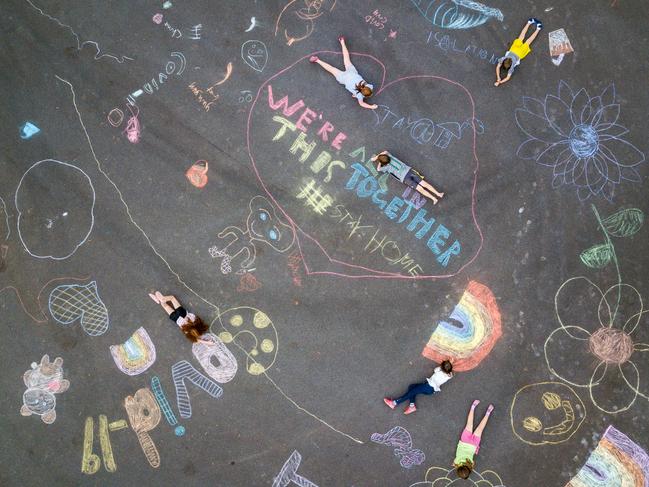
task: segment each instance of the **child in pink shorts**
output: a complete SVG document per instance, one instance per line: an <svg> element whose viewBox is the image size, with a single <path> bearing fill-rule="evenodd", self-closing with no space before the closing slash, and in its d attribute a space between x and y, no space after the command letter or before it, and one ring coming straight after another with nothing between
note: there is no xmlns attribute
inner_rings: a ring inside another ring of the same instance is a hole
<svg viewBox="0 0 649 487"><path fill-rule="evenodd" d="M453 464L459 477L463 479L468 479L474 466L474 456L479 452L481 437L483 431L494 408L494 405L489 405L483 418L477 427L473 430L474 415L474 411L480 401L475 399L472 404L467 418L467 422L457 446L455 458Z"/></svg>

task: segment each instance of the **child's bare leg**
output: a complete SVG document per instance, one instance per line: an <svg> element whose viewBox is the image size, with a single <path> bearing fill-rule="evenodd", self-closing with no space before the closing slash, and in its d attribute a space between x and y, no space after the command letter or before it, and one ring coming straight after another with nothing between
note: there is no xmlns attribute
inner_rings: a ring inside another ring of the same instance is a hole
<svg viewBox="0 0 649 487"><path fill-rule="evenodd" d="M424 188L435 195L439 198L443 197L444 195L445 194L440 192L427 182L423 179L420 183Z"/></svg>
<svg viewBox="0 0 649 487"><path fill-rule="evenodd" d="M527 22L525 26L522 30L518 37L519 40L523 41L527 32L532 24L528 23Z"/></svg>
<svg viewBox="0 0 649 487"><path fill-rule="evenodd" d="M488 408L486 413L477 427L474 432L473 432L475 436L481 437L483 431L490 417L490 415L494 408L492 404Z"/></svg>
<svg viewBox="0 0 649 487"><path fill-rule="evenodd" d="M473 432L474 412L475 408L479 404L480 400L474 400L470 408L467 418L465 429L470 432Z"/></svg>
<svg viewBox="0 0 649 487"><path fill-rule="evenodd" d="M529 46L533 42L538 35L541 30L537 28L529 38L524 42Z"/></svg>
<svg viewBox="0 0 649 487"><path fill-rule="evenodd" d="M420 184L418 184L416 188L416 191L428 198L432 200L434 204L437 204L438 200L434 195L430 193Z"/></svg>
<svg viewBox="0 0 649 487"><path fill-rule="evenodd" d="M341 45L345 69L350 69L348 68L352 65L349 52L346 45L344 37L340 36L339 39Z"/></svg>
<svg viewBox="0 0 649 487"><path fill-rule="evenodd" d="M319 59L318 58L315 62L319 65L324 69L335 77L341 74L341 70Z"/></svg>
<svg viewBox="0 0 649 487"><path fill-rule="evenodd" d="M167 303L169 302L165 302L161 301L160 303L162 307L168 315L172 313L175 310Z"/></svg>

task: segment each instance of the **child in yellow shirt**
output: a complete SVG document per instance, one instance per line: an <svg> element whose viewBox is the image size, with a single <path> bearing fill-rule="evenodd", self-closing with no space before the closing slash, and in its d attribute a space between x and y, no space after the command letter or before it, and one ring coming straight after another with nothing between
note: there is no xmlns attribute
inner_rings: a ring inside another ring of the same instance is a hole
<svg viewBox="0 0 649 487"><path fill-rule="evenodd" d="M538 19L530 18L517 39L515 39L509 49L503 57L499 59L496 69L496 74L497 80L493 86L498 86L508 81L513 73L516 67L520 64L520 60L527 56L531 51L530 45L535 39L543 27L541 22ZM524 43L523 41L531 25L537 25L534 32ZM501 67L507 71L507 76L501 80L500 73Z"/></svg>

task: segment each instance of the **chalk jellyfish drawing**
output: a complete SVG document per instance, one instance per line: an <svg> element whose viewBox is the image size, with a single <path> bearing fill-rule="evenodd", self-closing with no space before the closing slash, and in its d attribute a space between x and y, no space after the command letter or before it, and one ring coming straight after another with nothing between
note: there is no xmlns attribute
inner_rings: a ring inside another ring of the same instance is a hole
<svg viewBox="0 0 649 487"><path fill-rule="evenodd" d="M15 195L15 204L17 211L17 228L19 237L24 248L32 257L43 259L64 260L73 255L87 240L94 225L95 190L90 177L81 169L71 164L51 159L46 159L34 163L23 175L18 184Z"/></svg>
<svg viewBox="0 0 649 487"><path fill-rule="evenodd" d="M440 362L450 357L454 360L453 364L454 370L463 371L475 368L491 351L493 347L502 335L501 324L501 315L495 297L489 288L475 281L470 281L458 304L456 305L449 318L450 322L440 321L422 352L423 356L433 361Z"/></svg>
<svg viewBox="0 0 649 487"><path fill-rule="evenodd" d="M118 368L124 373L131 376L140 374L150 368L156 360L156 350L154 345L145 329L140 326L127 341L122 344L110 346L110 352Z"/></svg>
<svg viewBox="0 0 649 487"><path fill-rule="evenodd" d="M604 89L600 95L592 96L583 88L575 93L565 81L560 81L557 95L549 94L543 100L527 97L523 97L523 108L516 109L515 116L518 126L527 138L518 148L517 154L521 159L535 160L538 164L552 168L552 187L557 188L563 185L576 187L579 200L585 200L593 196L602 196L611 202L622 181L640 183L642 179L636 167L645 161L645 154L623 138L628 132L627 128L619 124L620 104L616 102L616 93L613 83Z"/></svg>
<svg viewBox="0 0 649 487"><path fill-rule="evenodd" d="M455 468L437 467L430 467L427 471L425 477L425 481L413 484L409 487L449 487L453 486L472 487L505 487L502 480L498 474L492 470L488 470L480 472L473 469L469 478L465 480L461 480L455 472Z"/></svg>
<svg viewBox="0 0 649 487"><path fill-rule="evenodd" d="M278 475L274 479L272 487L286 487L293 483L299 487L318 487L317 485L304 477L298 474L297 471L300 465L302 457L299 452L294 450L282 467Z"/></svg>
<svg viewBox="0 0 649 487"><path fill-rule="evenodd" d="M416 7L420 14L435 26L448 29L469 29L483 24L493 18L503 22L504 17L502 13L499 9L489 7L483 4L470 0L411 0L412 4Z"/></svg>
<svg viewBox="0 0 649 487"><path fill-rule="evenodd" d="M61 324L68 325L80 319L82 328L89 336L99 336L106 332L109 326L109 318L107 309L99 296L96 282L93 281L86 285L61 285L51 291L48 303L49 310L53 318Z"/></svg>
<svg viewBox="0 0 649 487"><path fill-rule="evenodd" d="M185 174L190 183L197 188L201 188L205 187L208 182L208 162L204 160L199 160L192 165L186 172Z"/></svg>
<svg viewBox="0 0 649 487"><path fill-rule="evenodd" d="M627 436L612 426L609 426L595 449L590 455L585 464L573 478L564 487L620 486L641 487L649 486L649 454Z"/></svg>
<svg viewBox="0 0 649 487"><path fill-rule="evenodd" d="M394 447L394 456L400 456L400 465L405 468L410 468L416 465L421 465L425 460L425 455L421 450L412 448L412 438L409 432L404 428L400 426L396 426L384 434L375 433L371 435L371 441L391 447Z"/></svg>
<svg viewBox="0 0 649 487"><path fill-rule="evenodd" d="M314 21L324 14L333 10L336 4L336 0L290 0L281 11L276 21L275 36L278 34L280 27L280 22L284 28L283 31L286 41L289 46L296 42L302 41L311 35L314 30Z"/></svg>
<svg viewBox="0 0 649 487"><path fill-rule="evenodd" d="M42 421L46 424L50 424L54 422L56 418L56 410L55 412L56 401L55 394L60 394L66 391L69 387L70 383L67 379L63 379L62 357L58 357L51 363L48 355L43 355L39 365L35 361L31 365L31 369L24 373L23 378L24 383L27 388L23 395L23 405L20 410L21 415L25 416L29 416L33 414L40 416Z"/></svg>
<svg viewBox="0 0 649 487"><path fill-rule="evenodd" d="M262 41L254 40L248 40L243 43L241 47L241 56L244 62L250 67L256 71L261 72L264 70L268 60L268 51L266 46Z"/></svg>

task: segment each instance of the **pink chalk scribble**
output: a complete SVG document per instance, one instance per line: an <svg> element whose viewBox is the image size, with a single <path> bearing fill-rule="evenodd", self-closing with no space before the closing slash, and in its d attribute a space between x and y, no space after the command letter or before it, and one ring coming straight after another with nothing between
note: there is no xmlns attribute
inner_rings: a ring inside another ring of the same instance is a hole
<svg viewBox="0 0 649 487"><path fill-rule="evenodd" d="M152 21L157 24L161 24L163 19L163 14L159 13L157 13L152 17Z"/></svg>
<svg viewBox="0 0 649 487"><path fill-rule="evenodd" d="M140 123L138 118L139 110L136 106L136 112L133 112L132 108L129 106L132 116L128 119L127 124L125 131L127 135L127 139L132 143L138 143L140 139L141 128Z"/></svg>
<svg viewBox="0 0 649 487"><path fill-rule="evenodd" d="M398 32L396 31L391 30L390 29L389 38L394 39L396 39L397 35Z"/></svg>

